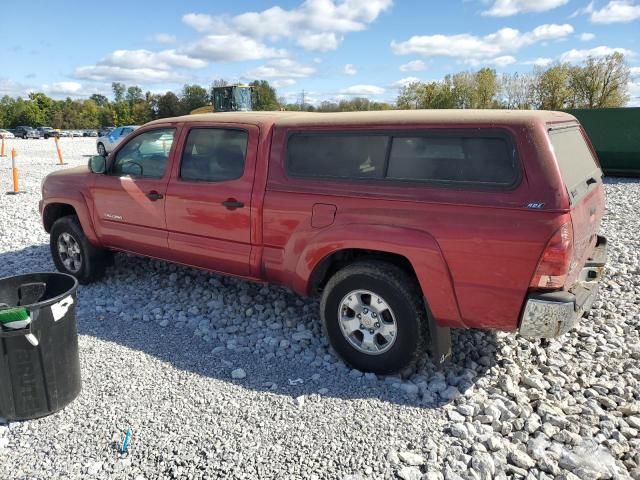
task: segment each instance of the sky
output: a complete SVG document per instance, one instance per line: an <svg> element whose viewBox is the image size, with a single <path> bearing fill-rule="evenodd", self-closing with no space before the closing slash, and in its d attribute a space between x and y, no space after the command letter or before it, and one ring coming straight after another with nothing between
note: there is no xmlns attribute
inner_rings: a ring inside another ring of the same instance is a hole
<svg viewBox="0 0 640 480"><path fill-rule="evenodd" d="M186 82L209 86L215 78L239 83L259 79L268 80L289 103L299 101L303 90L308 103L362 96L381 101L394 101L400 87L409 82L439 80L447 74L489 66L500 72L529 72L537 65L546 66L556 61L579 62L589 56L601 56L617 50L624 53L632 70L631 105L640 105L640 0L313 0L179 0L140 0L115 3L57 0L54 8L48 0L30 0L27 4L8 2L0 10L0 95L24 96L31 91L42 91L55 98L84 98L94 93L111 94L111 81L135 84L151 92L179 91Z"/></svg>

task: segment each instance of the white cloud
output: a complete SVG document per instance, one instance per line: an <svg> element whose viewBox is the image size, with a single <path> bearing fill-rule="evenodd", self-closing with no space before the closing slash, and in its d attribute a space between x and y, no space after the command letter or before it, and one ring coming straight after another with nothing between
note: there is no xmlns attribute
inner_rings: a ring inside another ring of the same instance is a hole
<svg viewBox="0 0 640 480"><path fill-rule="evenodd" d="M583 33L579 35L578 36L579 40L584 41L589 41L594 39L595 37L596 36L592 33Z"/></svg>
<svg viewBox="0 0 640 480"><path fill-rule="evenodd" d="M275 88L279 88L288 87L293 85L297 83L296 80L292 79L278 79L271 82L271 85Z"/></svg>
<svg viewBox="0 0 640 480"><path fill-rule="evenodd" d="M495 0L489 10L483 11L482 15L488 16L505 17L527 12L540 12L554 9L563 5L567 4L569 0Z"/></svg>
<svg viewBox="0 0 640 480"><path fill-rule="evenodd" d="M499 67L504 67L514 63L516 63L516 59L512 56L507 55L505 56L501 56L490 60L489 63L491 63Z"/></svg>
<svg viewBox="0 0 640 480"><path fill-rule="evenodd" d="M305 0L300 6L290 9L285 9L275 6L259 12L248 12L233 16L213 16L204 14L192 13L183 16L183 22L200 32L228 33L233 32L253 38L275 40L286 38L294 40L301 47L310 50L328 51L336 49L343 38L342 34L363 30L383 12L391 7L393 0Z"/></svg>
<svg viewBox="0 0 640 480"><path fill-rule="evenodd" d="M28 95L34 89L28 86L10 79L6 78L0 78L0 97L7 95L11 97L15 97L20 96L24 97Z"/></svg>
<svg viewBox="0 0 640 480"><path fill-rule="evenodd" d="M346 88L340 90L339 93L345 95L352 95L356 96L361 95L365 96L368 95L380 95L384 93L385 89L381 87L372 85L353 85L353 86Z"/></svg>
<svg viewBox="0 0 640 480"><path fill-rule="evenodd" d="M639 76L640 78L640 66L638 67L631 67L630 69L630 73L632 77Z"/></svg>
<svg viewBox="0 0 640 480"><path fill-rule="evenodd" d="M591 2L585 11L585 13L590 13L590 20L594 23L610 24L611 23L625 23L633 21L640 18L640 4L630 0L612 0L602 8L596 11L593 6L593 2Z"/></svg>
<svg viewBox="0 0 640 480"><path fill-rule="evenodd" d="M553 58L539 57L538 58L531 60L530 60L523 62L523 64L528 65L532 65L541 67L545 67L549 65L553 62Z"/></svg>
<svg viewBox="0 0 640 480"><path fill-rule="evenodd" d="M623 48L613 48L606 46L599 46L591 49L572 49L563 53L560 57L561 62L577 63L581 62L590 57L601 57L618 52L624 54L626 57L635 55L633 51Z"/></svg>
<svg viewBox="0 0 640 480"><path fill-rule="evenodd" d="M251 60L257 60L280 57L286 56L286 50L270 48L254 39L242 35L234 34L227 34L213 35L213 34L204 37L181 49L182 52L190 57L217 62L237 62Z"/></svg>
<svg viewBox="0 0 640 480"><path fill-rule="evenodd" d="M82 84L77 82L69 81L64 81L60 82L57 82L50 85L46 84L41 87L45 93L56 95L75 95L79 94L82 90Z"/></svg>
<svg viewBox="0 0 640 480"><path fill-rule="evenodd" d="M414 76L409 76L393 82L391 86L397 88L401 88L413 83L420 82L420 79Z"/></svg>
<svg viewBox="0 0 640 480"><path fill-rule="evenodd" d="M343 73L346 75L348 75L352 76L357 74L357 70L355 66L352 64L346 64L343 69Z"/></svg>
<svg viewBox="0 0 640 480"><path fill-rule="evenodd" d="M412 72L423 71L426 69L426 65L424 61L420 60L415 60L404 64L400 66L400 70L404 72Z"/></svg>
<svg viewBox="0 0 640 480"><path fill-rule="evenodd" d="M246 73L246 77L255 79L274 78L306 78L316 72L315 68L310 66L300 64L290 59L284 58L271 61L264 65L255 68Z"/></svg>
<svg viewBox="0 0 640 480"><path fill-rule="evenodd" d="M336 34L331 32L332 33L325 33L309 34L301 36L297 39L297 44L304 49L309 50L323 52L335 50L337 49L343 38L342 36L338 37Z"/></svg>
<svg viewBox="0 0 640 480"><path fill-rule="evenodd" d="M166 82L183 82L187 77L173 71L149 68L125 68L116 66L100 65L94 65L92 66L82 66L75 69L74 74L76 78L89 80L110 82L114 81L133 82L144 84Z"/></svg>
<svg viewBox="0 0 640 480"><path fill-rule="evenodd" d="M165 70L169 70L176 67L181 68L188 68L192 69L203 68L207 66L208 62L179 53L174 50L166 50L158 52L152 52L148 50L140 49L138 50L116 50L111 53L98 62L97 65L101 65L126 68L147 68Z"/></svg>
<svg viewBox="0 0 640 480"><path fill-rule="evenodd" d="M523 47L543 41L562 39L573 33L573 27L568 24L543 24L528 32L523 33L516 29L510 28L503 28L493 33L481 37L467 33L452 35L430 35L414 36L403 42L392 41L391 48L396 55L416 54L426 56L445 56L459 58L469 62L488 61L505 56L505 53L516 51Z"/></svg>
<svg viewBox="0 0 640 480"><path fill-rule="evenodd" d="M175 35L167 33L155 33L147 37L147 40L150 41L162 44L171 44L176 43L177 39Z"/></svg>

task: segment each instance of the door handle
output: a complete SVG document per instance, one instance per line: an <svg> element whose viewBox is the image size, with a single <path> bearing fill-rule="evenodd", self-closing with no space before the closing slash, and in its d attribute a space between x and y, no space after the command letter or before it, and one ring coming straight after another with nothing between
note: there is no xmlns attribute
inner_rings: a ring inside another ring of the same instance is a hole
<svg viewBox="0 0 640 480"><path fill-rule="evenodd" d="M222 202L222 206L223 205L229 210L233 210L244 207L244 203L236 200L236 199L231 198L224 201Z"/></svg>
<svg viewBox="0 0 640 480"><path fill-rule="evenodd" d="M156 201L163 198L163 195L160 193L154 190L153 190L149 192L145 195L152 201Z"/></svg>

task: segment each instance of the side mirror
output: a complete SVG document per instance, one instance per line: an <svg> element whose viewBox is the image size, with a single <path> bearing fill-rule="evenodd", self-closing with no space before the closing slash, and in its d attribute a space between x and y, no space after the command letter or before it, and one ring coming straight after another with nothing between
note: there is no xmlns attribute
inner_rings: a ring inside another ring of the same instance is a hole
<svg viewBox="0 0 640 480"><path fill-rule="evenodd" d="M96 155L91 157L88 163L89 169L92 173L101 174L106 172L106 158L100 155Z"/></svg>

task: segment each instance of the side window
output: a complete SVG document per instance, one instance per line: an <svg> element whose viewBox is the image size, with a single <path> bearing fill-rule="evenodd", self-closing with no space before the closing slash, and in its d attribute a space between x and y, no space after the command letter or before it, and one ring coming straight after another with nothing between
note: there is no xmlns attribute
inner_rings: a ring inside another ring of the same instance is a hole
<svg viewBox="0 0 640 480"><path fill-rule="evenodd" d="M358 178L379 179L384 178L385 161L389 137L385 135L349 134L294 134L288 139L287 156L287 172L295 176L314 177Z"/></svg>
<svg viewBox="0 0 640 480"><path fill-rule="evenodd" d="M445 136L441 137L394 137L390 153L387 178L399 180L426 181L457 183L468 183L504 186L512 185L517 179L518 173L515 154L506 139L499 137L466 137Z"/></svg>
<svg viewBox="0 0 640 480"><path fill-rule="evenodd" d="M184 148L180 170L180 178L184 180L217 182L238 179L243 175L247 148L248 136L246 131L229 129L207 128L192 128L189 132Z"/></svg>
<svg viewBox="0 0 640 480"><path fill-rule="evenodd" d="M123 137L131 133L134 130L131 128L123 128L121 134Z"/></svg>
<svg viewBox="0 0 640 480"><path fill-rule="evenodd" d="M175 129L165 128L145 132L130 139L118 152L111 171L112 175L127 175L137 177L162 178L164 175L169 154L174 139Z"/></svg>
<svg viewBox="0 0 640 480"><path fill-rule="evenodd" d="M108 137L109 137L113 140L118 138L121 134L123 129L121 128L117 128L108 133Z"/></svg>

